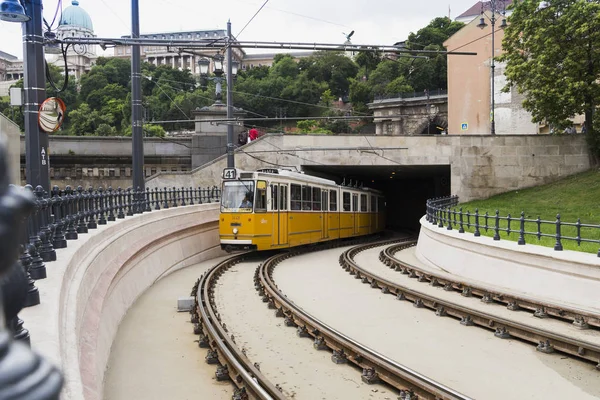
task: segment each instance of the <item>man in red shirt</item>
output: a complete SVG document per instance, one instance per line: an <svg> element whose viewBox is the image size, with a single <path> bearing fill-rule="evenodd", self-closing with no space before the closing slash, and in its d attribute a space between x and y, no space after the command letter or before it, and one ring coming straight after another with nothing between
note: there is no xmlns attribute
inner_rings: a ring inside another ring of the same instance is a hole
<svg viewBox="0 0 600 400"><path fill-rule="evenodd" d="M249 131L249 142L256 140L258 137L258 132L254 125Z"/></svg>

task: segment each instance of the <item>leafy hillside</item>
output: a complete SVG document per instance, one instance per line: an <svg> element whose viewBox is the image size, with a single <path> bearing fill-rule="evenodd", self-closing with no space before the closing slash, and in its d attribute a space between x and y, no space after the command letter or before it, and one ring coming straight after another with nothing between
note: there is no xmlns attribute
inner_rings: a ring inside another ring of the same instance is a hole
<svg viewBox="0 0 600 400"><path fill-rule="evenodd" d="M595 169L587 172L575 175L550 184L522 190L508 192L483 200L474 201L460 204L464 212L474 213L477 207L481 216L487 211L490 216L487 224L493 229L481 230L481 235L494 236L494 212L498 209L500 217L505 217L509 214L514 218L519 218L523 210L525 219L532 220L540 219L554 222L558 213L563 223L568 222L575 224L579 217L581 224L592 224L596 227L581 228L580 237L595 241L591 243L582 243L579 247L575 240L562 240L564 249L576 250L597 253L600 247L600 171ZM537 244L553 247L555 243L556 225L542 225L542 232L553 236L539 239L534 235L525 235L526 243ZM577 237L577 230L575 226L562 226L561 236ZM516 233L507 234L500 232L501 240L518 240L520 234ZM526 222L525 232L537 233L537 222ZM511 230L519 230L519 221L512 221ZM500 220L500 228L504 230L507 226L506 221ZM480 225L485 224L482 217ZM473 228L464 229L473 232ZM470 223L474 223L473 216Z"/></svg>

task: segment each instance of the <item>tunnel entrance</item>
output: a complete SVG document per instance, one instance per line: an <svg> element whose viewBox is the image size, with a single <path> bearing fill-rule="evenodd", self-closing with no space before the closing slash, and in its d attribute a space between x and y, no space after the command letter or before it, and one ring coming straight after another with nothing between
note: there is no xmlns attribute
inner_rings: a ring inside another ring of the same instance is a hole
<svg viewBox="0 0 600 400"><path fill-rule="evenodd" d="M307 165L302 168L308 174L318 176L336 181L338 185L342 183L374 188L382 191L386 196L387 228L395 230L408 229L418 231L420 227L419 220L426 212L426 200L435 197L447 196L451 194L450 175L450 165L427 165L417 166L413 165L367 166L335 166Z"/></svg>

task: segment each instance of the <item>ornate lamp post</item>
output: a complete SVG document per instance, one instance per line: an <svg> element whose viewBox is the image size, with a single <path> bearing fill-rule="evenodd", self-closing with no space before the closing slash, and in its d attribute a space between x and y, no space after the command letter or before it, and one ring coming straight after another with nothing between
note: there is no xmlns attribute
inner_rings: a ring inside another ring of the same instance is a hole
<svg viewBox="0 0 600 400"><path fill-rule="evenodd" d="M228 46L227 51L227 118L229 121L227 125L227 168L234 168L234 164L233 126L230 121L233 117L233 102L232 98L233 80L238 71L239 63L232 60L231 47ZM208 77L210 60L206 58L201 58L198 62L200 74L203 79L215 81L216 85L216 103L221 105L222 95L222 91L221 84L224 72L223 65L223 55L212 56L214 68L213 69L214 77ZM228 35L228 40L231 40L231 25L229 21L227 25Z"/></svg>
<svg viewBox="0 0 600 400"><path fill-rule="evenodd" d="M492 28L492 34L491 32L492 42L491 73L491 127L490 131L491 135L496 135L495 124L495 51L495 25L497 20L496 13L503 15L500 27L502 29L508 25L505 17L506 9L504 0L492 0L489 2L491 14L491 18L486 16L484 12L482 2L482 9L480 21L477 27L484 30L488 25L485 20L486 17L490 20Z"/></svg>
<svg viewBox="0 0 600 400"><path fill-rule="evenodd" d="M215 76L213 77L208 76L209 71L210 61L208 58L203 58L199 59L198 63L200 70L200 74L203 79L211 81L215 81L216 85L215 95L216 103L222 103L222 84L224 72L223 65L223 57L219 55L213 57L213 72ZM233 60L232 65L232 74L234 77L237 73L239 63ZM229 84L226 90L230 91Z"/></svg>

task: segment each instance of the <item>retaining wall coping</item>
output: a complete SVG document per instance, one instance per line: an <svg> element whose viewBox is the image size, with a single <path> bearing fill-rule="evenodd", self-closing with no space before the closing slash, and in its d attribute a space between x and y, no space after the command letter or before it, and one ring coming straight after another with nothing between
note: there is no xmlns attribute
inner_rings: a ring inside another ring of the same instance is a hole
<svg viewBox="0 0 600 400"><path fill-rule="evenodd" d="M110 348L122 317L134 300L156 281L180 268L203 259L215 257L222 252L218 243L218 203L203 204L166 209L136 215L102 225L88 234L81 234L78 240L70 241L66 249L57 249L57 261L46 264L48 278L36 281L41 297L41 304L21 311L20 315L25 321L25 327L31 331L32 348L42 354L61 368L66 378L61 399L75 399L98 400L102 398L103 377L110 352ZM145 260L152 265L143 264L145 268L139 268Z"/></svg>

